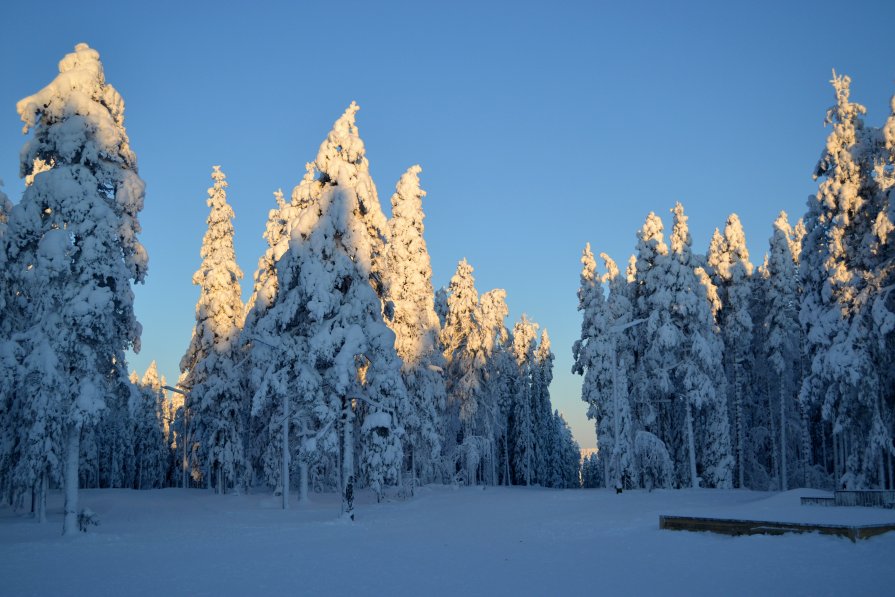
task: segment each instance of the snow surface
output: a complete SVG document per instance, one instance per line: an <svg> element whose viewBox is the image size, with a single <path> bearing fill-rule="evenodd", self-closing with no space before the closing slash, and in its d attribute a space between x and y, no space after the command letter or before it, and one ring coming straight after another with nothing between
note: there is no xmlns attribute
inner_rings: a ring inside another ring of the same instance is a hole
<svg viewBox="0 0 895 597"><path fill-rule="evenodd" d="M627 491L620 495L604 490L554 490L531 488L429 486L418 490L413 499L375 504L371 491L358 495L355 524L338 520L338 496L313 494L311 505L280 511L278 498L268 494L217 496L203 490L83 490L81 504L94 510L102 523L88 534L67 538L59 536L63 500L57 492L50 495L47 524L41 525L4 507L0 513L0 593L12 595L48 594L133 595L183 594L208 595L288 593L342 595L474 595L715 594L858 595L887 593L895 582L895 532L854 543L842 538L815 534L742 537L658 530L658 515L667 513L716 514L724 510L768 519L805 511L811 519L824 520L841 508L794 506L806 490L775 494L734 490ZM891 521L895 512L851 507L854 516Z"/></svg>

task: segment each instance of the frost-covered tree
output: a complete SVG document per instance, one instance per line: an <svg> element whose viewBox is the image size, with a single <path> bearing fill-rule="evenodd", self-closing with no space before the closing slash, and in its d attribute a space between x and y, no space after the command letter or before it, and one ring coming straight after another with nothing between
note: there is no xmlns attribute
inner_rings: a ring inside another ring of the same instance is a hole
<svg viewBox="0 0 895 597"><path fill-rule="evenodd" d="M817 194L809 198L805 219L806 235L803 243L800 271L803 290L800 317L805 339L805 357L808 364L799 399L831 426L835 486L864 487L882 483L884 454L891 451L890 431L886 431L874 340L875 324L871 315L874 291L868 287L875 258L871 249L876 216L880 209L873 199L877 196L873 174L875 132L865 127L861 117L866 111L863 106L850 101L850 78L834 74L833 83L837 104L828 110L826 122L833 127L813 176L820 181Z"/></svg>
<svg viewBox="0 0 895 597"><path fill-rule="evenodd" d="M369 163L366 156L365 147L356 124L356 113L361 108L353 101L341 117L335 122L332 129L320 147L314 165L318 173L317 179L321 185L334 184L336 174L341 172L342 184L349 186L357 198L358 208L358 217L363 221L368 237L370 255L369 274L374 289L381 298L383 291L384 252L388 231L388 224L381 207L375 185L369 173Z"/></svg>
<svg viewBox="0 0 895 597"><path fill-rule="evenodd" d="M435 292L434 305L435 311L438 317L440 326L443 328L447 314L448 308L447 302L448 288L442 287Z"/></svg>
<svg viewBox="0 0 895 597"><path fill-rule="evenodd" d="M713 281L718 290L721 306L718 316L724 343L725 369L728 382L728 407L731 419L736 460L737 487L746 487L747 451L747 436L751 413L749 372L751 371L753 322L751 316L752 282L753 266L749 259L749 255L741 222L736 214L731 214L727 220L723 235L717 229L713 235L707 257L707 261Z"/></svg>
<svg viewBox="0 0 895 597"><path fill-rule="evenodd" d="M451 279L447 295L447 310L441 336L446 364L446 378L447 401L445 446L449 460L453 460L455 472L464 471L467 483L473 484L475 479L469 479L470 471L477 471L479 462L477 444L482 437L482 430L477 428L479 404L483 393L482 383L485 361L479 320L479 296L474 284L473 269L464 258L459 263L455 274Z"/></svg>
<svg viewBox="0 0 895 597"><path fill-rule="evenodd" d="M657 483L664 486L674 481L673 462L669 455L669 450L678 446L668 446L661 438L671 437L675 424L670 396L673 391L671 364L668 357L668 350L678 340L671 322L671 300L667 279L669 251L664 239L664 227L660 218L651 212L637 235L636 259L633 263L633 291L634 321L642 320L642 324L632 328L633 362L632 384L633 394L632 408L637 430L634 440L635 464L642 484L650 487ZM672 469L669 474L656 463L672 463Z"/></svg>
<svg viewBox="0 0 895 597"><path fill-rule="evenodd" d="M252 294L245 307L246 316L244 325L246 329L253 326L254 322L264 314L274 302L278 286L278 281L276 275L276 263L285 248L284 237L286 233L286 219L288 215L282 190L277 190L274 194L277 207L269 211L265 231L263 236L269 245L259 260L253 279L254 283Z"/></svg>
<svg viewBox="0 0 895 597"><path fill-rule="evenodd" d="M872 314L878 370L881 374L881 425L874 425L877 433L875 444L882 448L887 436L889 449L883 450L888 476L888 489L895 489L895 470L891 438L895 433L895 285L895 209L895 95L890 102L890 114L881 131L874 172L876 184L873 234L869 243L874 258L871 265L868 287L872 289L867 303Z"/></svg>
<svg viewBox="0 0 895 597"><path fill-rule="evenodd" d="M774 223L774 232L771 238L767 267L768 281L766 298L768 307L764 324L766 339L765 355L776 379L779 440L778 444L780 487L784 492L788 489L790 469L789 464L794 453L789 444L799 439L799 421L796 392L799 381L799 362L800 358L797 279L796 263L791 252L793 234L785 212L781 212Z"/></svg>
<svg viewBox="0 0 895 597"><path fill-rule="evenodd" d="M618 279L618 268L609 257L605 256L607 271L605 278L610 284L610 299L615 301L614 307L623 307L613 313L605 298L595 259L588 243L581 257L582 269L578 294L582 319L581 336L573 345L573 372L583 376L582 399L588 406L587 417L594 420L599 450L597 454L604 477L601 484L607 488L622 480L624 466L620 462L630 457L630 435L623 439L623 429L630 428L630 415L627 402L628 396L627 388L619 387L618 359L623 350L619 345L623 325L631 319L630 304L617 293L625 291L626 282ZM627 305L619 305L623 299Z"/></svg>
<svg viewBox="0 0 895 597"><path fill-rule="evenodd" d="M513 327L513 352L518 370L515 393L515 405L513 413L513 470L516 483L530 485L534 483L536 472L536 450L537 434L535 406L537 402L535 391L534 377L536 373L537 325L524 315Z"/></svg>
<svg viewBox="0 0 895 597"><path fill-rule="evenodd" d="M248 479L245 445L247 406L238 385L234 367L240 331L244 320L244 307L242 303L240 281L243 275L236 261L233 243L233 211L227 200L225 174L215 165L211 176L215 183L208 190L207 204L210 209L201 251L202 263L193 277L193 284L201 287L196 309L196 324L190 344L180 363L184 384L189 390L186 406L191 422L190 435L193 441L195 463L209 487L213 486L222 494L228 486L244 486Z"/></svg>
<svg viewBox="0 0 895 597"><path fill-rule="evenodd" d="M644 320L644 324L631 329L634 337L635 365L632 381L634 415L640 428L655 430L659 424L659 400L664 400L671 390L669 370L665 366L662 346L652 340L660 330L664 330L669 314L668 296L663 285L668 255L668 248L664 241L663 224L660 218L651 212L647 217L643 227L637 233L636 259L633 264L634 289L632 299L635 318Z"/></svg>
<svg viewBox="0 0 895 597"><path fill-rule="evenodd" d="M12 454L15 430L10 410L18 367L15 345L11 337L15 318L11 310L13 299L11 279L7 263L8 219L13 206L3 191L3 183L0 179L0 502L7 500L12 484L10 473L12 469Z"/></svg>
<svg viewBox="0 0 895 597"><path fill-rule="evenodd" d="M559 470L559 460L562 456L557 435L558 431L554 423L549 388L553 378L553 367L554 357L548 332L546 328L542 330L535 354L534 369L532 375L533 422L536 432L535 453L535 469L537 482L546 486L556 486L559 480L554 480L553 472Z"/></svg>
<svg viewBox="0 0 895 597"><path fill-rule="evenodd" d="M47 447L45 464L36 466L35 472L62 480L65 488L64 534L77 532L78 465L82 429L102 408L111 388L127 381L125 349L139 349L140 327L134 315L131 281L142 282L147 270L147 254L137 239L140 229L137 216L143 205L144 189L124 126L124 101L106 81L98 52L81 43L59 62L59 75L47 87L16 104L26 132L34 132L21 151L20 172L29 184L10 218L9 267L23 319L21 357L32 364L32 375L52 380L52 391L29 396L17 392L16 400L28 401L35 410L31 425L36 437L53 438L39 428L56 429L63 435L64 462L59 467L48 460L58 458Z"/></svg>
<svg viewBox="0 0 895 597"><path fill-rule="evenodd" d="M516 381L516 367L512 352L511 338L505 322L509 312L506 302L506 291L502 289L494 289L483 294L480 300L479 315L482 331L482 344L484 348L486 361L483 378L483 402L486 406L488 435L491 439L492 447L488 448L491 464L499 467L499 474L492 473L492 482L500 482L507 485L511 484L510 457L510 420L514 404L513 393ZM491 458L492 453L497 455Z"/></svg>
<svg viewBox="0 0 895 597"><path fill-rule="evenodd" d="M550 486L564 488L576 488L581 487L581 479L580 475L581 465L581 453L579 444L575 441L567 422L559 411L555 411L553 415L554 435L556 442L553 451L555 455L553 462L553 479Z"/></svg>
<svg viewBox="0 0 895 597"><path fill-rule="evenodd" d="M612 442L611 461L615 473L607 477L620 484L630 486L639 477L635 469L634 450L634 438L635 430L630 400L629 373L633 366L634 351L633 344L636 335L638 322L633 322L633 312L630 294L632 286L620 272L615 262L606 253L600 253L606 271L602 278L603 283L607 285L609 290L606 305L607 320L611 323L612 341L604 350L614 350L615 359L612 378L613 388L611 411L612 415Z"/></svg>
<svg viewBox="0 0 895 597"><path fill-rule="evenodd" d="M284 507L289 507L289 475L293 452L298 447L296 460L299 471L299 501L304 503L308 500L309 467L316 454L311 450L302 448L305 444L294 438L311 424L307 418L308 410L301 408L301 397L296 395L290 384L290 362L297 347L289 344L289 339L281 338L281 346L273 346L279 323L268 319L269 311L276 299L280 288L276 264L288 250L292 229L297 227L306 209L316 205L323 187L313 163L307 163L303 180L293 189L289 203L284 200L281 192L274 193L277 207L270 211L264 235L268 247L260 259L255 276L255 288L247 307L246 320L242 336L244 346L248 353L245 383L247 392L252 395L252 430L251 461L265 483L278 489L282 494Z"/></svg>
<svg viewBox="0 0 895 597"><path fill-rule="evenodd" d="M258 331L277 340L278 357L271 361L270 375L282 392L288 389L301 398L295 413L304 424L302 453L312 454L321 467L341 455L341 478L339 484L344 497L346 490L364 483L380 495L386 485L399 482L403 457L404 422L409 409L395 346L395 335L382 320L382 305L377 293L383 283L374 274L372 268L378 245L376 235L370 235L369 202L376 197L367 170L367 163L354 121L355 104L336 122L315 163L319 194L298 209L288 225L290 232L289 250L277 262L279 288L275 300Z"/></svg>
<svg viewBox="0 0 895 597"><path fill-rule="evenodd" d="M697 260L692 251L692 243L683 206L679 203L673 208L674 222L671 238L671 253L667 265L666 287L671 297L668 327L658 336L675 338L667 347L668 365L671 369L673 396L672 404L678 428L676 436L686 438L688 469L688 477L679 479L683 485L686 481L694 488L700 485L697 460L703 472L704 480L712 486L727 488L731 485L731 468L734 461L730 452L729 427L726 405L722 394L718 390L720 379L718 373L722 366L722 344L715 328L715 323L706 289L699 281Z"/></svg>
<svg viewBox="0 0 895 597"><path fill-rule="evenodd" d="M137 384L135 373L132 379L134 390L130 407L136 465L135 480L135 489L156 488L164 486L169 466L169 454L163 421L166 397L162 387L165 383L164 378L159 375L156 362L152 361L141 379Z"/></svg>
<svg viewBox="0 0 895 597"><path fill-rule="evenodd" d="M441 460L440 412L444 412L445 405L444 360L439 342L440 324L435 310L430 260L423 235L424 230L422 200L427 195L419 186L420 165L408 169L397 183L396 192L391 199L392 217L389 221L389 241L385 250L385 291L384 300L391 303L392 317L387 322L396 335L396 350L402 361L402 374L410 402L410 413L404 424L408 435L405 447L413 478L425 483L440 478Z"/></svg>

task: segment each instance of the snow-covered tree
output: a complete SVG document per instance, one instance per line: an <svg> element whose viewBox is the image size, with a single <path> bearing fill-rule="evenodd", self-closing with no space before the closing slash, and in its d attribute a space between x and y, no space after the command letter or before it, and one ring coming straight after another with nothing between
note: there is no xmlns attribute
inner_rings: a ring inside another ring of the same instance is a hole
<svg viewBox="0 0 895 597"><path fill-rule="evenodd" d="M537 436L533 407L535 403L533 378L535 373L535 353L537 346L537 333L538 325L530 320L524 313L522 317L513 327L513 352L518 370L513 417L513 469L516 483L530 485L535 481L535 455Z"/></svg>
<svg viewBox="0 0 895 597"><path fill-rule="evenodd" d="M455 274L451 279L447 295L447 310L441 336L446 364L446 385L447 395L445 448L449 459L454 461L455 472L463 471L467 483L476 483L468 477L477 471L481 453L479 444L484 441L483 429L479 428L479 407L483 391L482 384L486 362L482 340L480 323L477 318L479 314L479 296L474 284L473 269L464 258L459 263Z"/></svg>
<svg viewBox="0 0 895 597"><path fill-rule="evenodd" d="M580 471L581 467L581 454L579 445L575 440L565 418L556 410L552 416L554 444L551 452L554 456L552 460L552 470L550 486L562 488L576 488L581 487Z"/></svg>
<svg viewBox="0 0 895 597"><path fill-rule="evenodd" d="M793 234L785 212L781 212L774 223L774 232L771 238L767 269L768 281L766 298L768 307L764 324L766 336L766 357L776 378L779 439L778 443L780 487L784 491L788 489L790 469L789 463L794 453L790 448L790 444L799 439L799 422L796 393L799 380L800 337L799 333L797 279L796 263L791 252Z"/></svg>
<svg viewBox="0 0 895 597"><path fill-rule="evenodd" d="M404 427L409 408L393 334L382 319L382 305L377 293L382 283L371 270L378 246L377 235L370 233L369 216L375 194L367 170L367 163L354 121L357 107L354 103L337 122L315 161L320 194L301 208L289 222L290 237L289 250L277 261L278 293L258 332L277 339L278 357L271 361L270 377L283 391L287 388L301 398L295 415L304 422L302 453L314 454L318 462L341 454L341 492L365 483L380 496L385 486L399 482L402 467ZM355 467L355 455L360 457L360 467Z"/></svg>
<svg viewBox="0 0 895 597"><path fill-rule="evenodd" d="M750 311L751 306L753 265L750 261L744 233L738 216L732 213L727 220L723 235L716 230L711 242L707 259L712 278L720 296L721 308L718 316L724 343L725 367L728 383L728 405L734 437L733 441L736 457L737 487L746 487L747 451L747 436L751 413L749 372L751 371L753 322Z"/></svg>
<svg viewBox="0 0 895 597"><path fill-rule="evenodd" d="M833 127L813 176L820 181L817 194L809 198L800 270L803 289L800 319L805 337L805 355L808 366L799 396L808 409L819 410L822 420L832 425L833 465L836 486L859 487L882 483L884 454L891 451L890 431L885 431L880 382L874 343L875 323L870 315L874 291L868 284L876 257L871 250L879 205L874 202L877 192L873 175L876 132L865 127L861 117L866 111L863 106L850 101L850 78L834 74L833 83L837 104L828 110L826 122Z"/></svg>
<svg viewBox="0 0 895 597"><path fill-rule="evenodd" d="M552 352L549 334L546 328L541 331L541 336L535 354L534 368L532 374L532 406L534 427L536 433L535 454L535 469L537 482L546 486L555 486L558 481L553 481L552 471L558 471L561 452L558 442L557 429L554 424L549 387L553 377L553 368L554 356Z"/></svg>
<svg viewBox="0 0 895 597"><path fill-rule="evenodd" d="M505 323L509 312L506 302L506 291L502 289L494 289L483 294L480 299L478 320L481 324L482 344L486 361L484 369L482 402L485 406L483 412L487 415L485 423L491 443L488 456L491 463L499 468L499 474L492 473L494 483L500 482L507 485L511 484L510 460L511 456L509 439L511 414L514 407L514 391L517 371L513 355L510 335Z"/></svg>
<svg viewBox="0 0 895 597"><path fill-rule="evenodd" d="M671 391L670 372L665 363L664 350L659 342L654 341L657 333L665 330L669 314L669 297L664 287L664 279L668 257L668 248L664 241L663 224L660 218L651 212L647 217L643 226L637 233L636 259L633 263L634 286L632 299L635 318L645 320L643 324L632 329L635 368L632 376L633 412L640 428L655 431L661 425L659 408L662 404L657 400L665 400ZM668 338L662 342L667 346L672 339Z"/></svg>
<svg viewBox="0 0 895 597"><path fill-rule="evenodd" d="M405 448L413 477L425 483L440 477L441 457L440 413L445 409L444 360L439 342L440 324L435 310L430 260L423 235L424 230L422 200L427 195L419 186L420 165L408 169L397 183L396 192L391 199L392 217L389 221L389 241L385 250L385 291L384 300L391 303L392 317L387 322L396 335L396 350L403 363L402 374L410 402L410 413L404 424L408 435Z"/></svg>
<svg viewBox="0 0 895 597"><path fill-rule="evenodd" d="M170 456L165 433L164 414L166 397L162 386L166 384L164 378L159 375L156 362L152 361L139 383L135 383L130 407L136 464L135 481L134 488L139 489L164 487L169 465ZM134 374L133 382L137 382Z"/></svg>
<svg viewBox="0 0 895 597"><path fill-rule="evenodd" d="M22 352L34 375L52 381L52 388L44 387L38 396L15 395L35 409L31 429L51 443L54 435L40 430L54 428L64 437L64 463L58 466L50 461L59 458L48 445L44 464L36 464L36 474L61 475L65 490L64 534L76 533L80 439L83 426L101 410L111 387L127 382L125 349L139 349L140 327L134 315L131 281L142 282L147 270L147 254L137 239L140 228L137 216L143 205L144 189L124 126L124 102L116 90L106 82L98 52L81 43L59 62L59 75L47 87L16 104L26 132L34 132L21 151L20 172L30 183L10 218L9 264L18 304L24 315Z"/></svg>
<svg viewBox="0 0 895 597"><path fill-rule="evenodd" d="M238 354L238 339L244 320L244 308L241 298L240 281L243 275L236 261L233 243L233 211L227 201L225 174L215 165L211 176L215 183L208 190L207 204L210 209L201 251L202 263L193 277L193 284L201 287L196 309L196 324L190 344L179 365L184 376L183 383L189 390L186 406L191 423L190 436L194 443L196 464L209 487L215 486L222 494L227 486L244 486L248 480L245 445L247 406L238 386L234 364Z"/></svg>
<svg viewBox="0 0 895 597"><path fill-rule="evenodd" d="M678 424L684 428L675 434L686 439L688 467L688 475L680 480L682 484L687 482L694 488L701 484L696 461L701 465L706 482L715 487L729 487L731 483L731 470L733 459L730 453L729 425L724 397L718 390L720 379L718 373L722 366L722 344L716 330L710 301L697 273L698 263L692 252L692 243L683 206L679 203L673 208L674 222L671 238L671 257L667 262L667 290L671 295L669 325L659 337L665 336L674 338L667 348L668 365L671 369L674 398L672 402Z"/></svg>
<svg viewBox="0 0 895 597"><path fill-rule="evenodd" d="M280 191L274 192L277 208L270 210L264 236L268 247L260 259L255 276L255 288L246 310L246 320L242 336L244 349L248 352L245 383L247 392L253 396L251 425L253 441L250 450L252 464L260 474L262 480L282 493L284 507L288 507L290 466L295 448L304 445L293 438L310 424L305 417L308 411L300 408L301 398L294 393L289 381L291 353L288 340L281 338L282 346L272 346L272 330L277 329L277 322L267 319L269 310L275 302L279 288L277 263L288 250L292 231L299 223L306 209L316 206L324 184L318 178L314 163L306 163L303 180L292 190L290 203L285 202ZM309 466L316 454L301 448L296 454L300 477L300 502L306 502L308 498Z"/></svg>
<svg viewBox="0 0 895 597"><path fill-rule="evenodd" d="M622 485L630 486L639 477L635 469L634 446L635 427L631 412L629 374L633 366L634 354L634 341L637 337L637 323L633 322L633 312L630 294L632 286L620 272L615 262L605 253L599 254L604 263L606 271L601 280L607 285L609 291L606 304L606 312L612 335L609 345L603 345L604 359L606 350L614 350L615 358L612 381L614 392L612 396L611 410L612 416L611 425L613 441L610 457L614 473L606 478Z"/></svg>
<svg viewBox="0 0 895 597"><path fill-rule="evenodd" d="M361 108L353 101L341 117L335 122L331 131L321 145L314 164L318 174L317 178L322 185L335 184L335 174L342 176L342 183L350 187L356 196L358 205L358 217L363 221L368 237L370 256L369 270L372 284L378 295L382 297L383 289L384 252L388 231L388 223L382 211L375 185L369 173L369 163L366 156L365 147L356 124L356 113Z"/></svg>
<svg viewBox="0 0 895 597"><path fill-rule="evenodd" d="M588 242L581 257L582 269L578 293L579 309L582 313L581 337L573 344L573 372L583 376L582 389L582 400L588 405L587 416L594 421L599 450L597 454L604 474L602 485L607 488L621 479L619 468L616 464L616 457L625 451L617 448L617 438L619 407L618 401L621 395L627 401L627 391L622 392L617 389L617 357L620 351L617 342L621 331L613 329L615 323L606 303L600 277L597 272L597 264ZM607 257L607 267L615 267L614 263ZM629 308L626 315L630 318Z"/></svg>

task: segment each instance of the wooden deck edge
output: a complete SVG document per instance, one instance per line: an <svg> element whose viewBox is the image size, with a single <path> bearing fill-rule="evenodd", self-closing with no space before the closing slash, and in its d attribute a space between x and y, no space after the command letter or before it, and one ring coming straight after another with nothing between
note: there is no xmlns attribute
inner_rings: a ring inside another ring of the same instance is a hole
<svg viewBox="0 0 895 597"><path fill-rule="evenodd" d="M846 525L744 520L664 515L659 515L659 529L719 533L733 536L762 534L777 535L790 532L799 533L815 532L823 534L847 537L853 542L895 530L895 523L870 525Z"/></svg>

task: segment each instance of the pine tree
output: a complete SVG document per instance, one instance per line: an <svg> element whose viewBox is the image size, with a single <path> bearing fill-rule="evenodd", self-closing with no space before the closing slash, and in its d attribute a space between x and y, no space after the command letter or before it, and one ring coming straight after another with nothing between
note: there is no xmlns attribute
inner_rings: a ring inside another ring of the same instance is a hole
<svg viewBox="0 0 895 597"><path fill-rule="evenodd" d="M780 487L784 491L788 490L790 453L789 445L792 439L797 439L798 424L795 393L799 380L797 376L800 347L798 343L799 335L797 281L796 263L791 253L792 232L785 212L781 212L774 224L774 232L771 238L767 270L769 283L767 296L768 308L765 322L767 359L776 377L775 382L778 390L779 438Z"/></svg>
<svg viewBox="0 0 895 597"><path fill-rule="evenodd" d="M863 307L868 301L864 272L869 262L863 250L874 224L868 216L868 203L874 194L872 178L873 133L865 128L861 116L867 111L864 107L850 101L850 78L834 75L833 82L837 103L827 113L826 123L833 127L814 173L815 179L821 179L817 194L809 198L800 271L803 287L800 319L805 337L805 356L808 366L799 397L807 410L819 410L822 420L832 425L835 486L866 487L882 466L881 448L865 452L862 439L882 427L879 400L880 390L872 343L872 320Z"/></svg>
<svg viewBox="0 0 895 597"><path fill-rule="evenodd" d="M532 485L536 480L536 452L537 434L535 405L537 404L535 393L534 377L536 373L537 324L530 320L524 313L521 320L513 326L513 350L517 367L517 384L515 392L515 405L513 415L513 443L514 455L513 464L514 476L517 484Z"/></svg>
<svg viewBox="0 0 895 597"><path fill-rule="evenodd" d="M612 434L613 438L611 460L614 474L608 477L615 480L613 484L629 486L639 477L635 467L634 448L635 429L631 414L629 372L633 368L634 348L638 323L634 321L630 294L632 286L620 272L615 262L604 252L600 256L604 262L606 272L602 278L603 282L608 285L609 292L606 307L606 311L612 334L610 343L604 345L603 350L610 350L610 363L614 357L614 365L611 378L613 390L611 411L612 415Z"/></svg>
<svg viewBox="0 0 895 597"><path fill-rule="evenodd" d="M514 369L510 352L509 333L505 324L508 313L505 289L492 289L481 296L476 316L478 324L475 330L480 338L477 342L481 349L480 359L484 362L481 372L482 377L479 405L477 410L481 440L479 450L482 459L480 475L485 483L494 484L498 482L497 466L502 451L505 460L508 453L508 419L512 404L512 388ZM504 460L505 472L509 463ZM503 437L503 451L499 444Z"/></svg>
<svg viewBox="0 0 895 597"><path fill-rule="evenodd" d="M392 217L389 223L389 241L385 250L385 264L386 288L384 300L391 303L393 315L387 322L396 335L396 350L403 363L402 374L410 401L410 413L405 423L408 438L405 444L413 478L425 482L433 481L440 476L441 441L439 412L443 412L445 407L444 360L439 342L440 326L435 310L430 260L424 239L422 199L427 194L418 186L421 169L418 165L408 169L401 178L391 199Z"/></svg>
<svg viewBox="0 0 895 597"><path fill-rule="evenodd" d="M304 424L302 452L315 455L319 464L340 454L339 439L341 433L341 488L345 513L352 516L347 493L363 482L381 496L385 485L399 483L403 457L404 420L408 417L409 407L395 347L395 336L382 320L382 305L377 293L383 283L371 271L379 240L370 234L369 215L375 193L366 168L366 159L354 122L355 104L337 121L316 160L318 190L289 223L290 247L277 264L278 293L260 331L278 340L276 359L271 361L271 376L282 392L292 388L301 398L296 415ZM358 454L361 466L354 466ZM359 431L359 443L353 440Z"/></svg>
<svg viewBox="0 0 895 597"><path fill-rule="evenodd" d="M728 383L728 402L734 436L736 463L737 487L745 487L747 471L747 435L750 422L751 406L749 399L753 325L750 310L751 305L753 264L749 261L749 255L742 226L737 214L731 214L727 220L723 236L716 230L712 240L707 258L713 281L718 290L722 307L718 315L724 343L725 367Z"/></svg>
<svg viewBox="0 0 895 597"><path fill-rule="evenodd" d="M102 408L110 387L127 382L125 349L139 349L140 327L134 315L130 281L142 282L146 274L147 254L137 239L140 227L136 217L143 206L144 186L137 173L136 160L124 128L124 103L117 91L106 83L98 53L83 43L59 62L59 76L44 89L16 104L26 132L34 131L21 153L20 172L29 184L10 218L10 267L28 340L22 351L36 375L53 379L53 393L43 393L32 425L57 428L64 434L64 463L60 466L66 493L64 534L77 532L78 467L81 430ZM22 392L17 399L28 400Z"/></svg>
<svg viewBox="0 0 895 597"><path fill-rule="evenodd" d="M603 486L608 487L620 479L615 457L620 454L616 447L618 391L615 387L617 368L614 364L619 353L617 345L618 333L610 328L614 322L608 311L598 273L595 259L588 242L581 257L582 269L578 294L579 309L582 313L581 337L573 344L573 372L583 376L582 391L582 400L588 404L587 416L594 421L599 450L597 456L601 461L604 474Z"/></svg>
<svg viewBox="0 0 895 597"><path fill-rule="evenodd" d="M634 285L633 297L635 320L644 320L643 324L632 329L635 367L633 371L633 408L637 431L634 440L634 447L637 457L635 466L642 477L642 483L649 488L658 483L665 486L674 482L673 462L669 456L669 447L662 438L668 437L674 426L669 396L673 389L671 373L665 352L679 340L670 321L670 296L667 290L668 248L664 241L663 224L660 218L651 212L637 235L638 241L633 269Z"/></svg>
<svg viewBox="0 0 895 597"><path fill-rule="evenodd" d="M895 433L895 364L892 359L895 352L895 273L895 185L895 95L890 101L890 115L882 128L881 141L875 161L875 169L877 214L874 223L871 245L875 258L871 271L871 284L874 288L871 309L874 327L876 331L877 366L882 375L880 386L883 391L881 421L883 429L876 425L876 430L885 432L882 437L876 436L876 443L882 445L881 439L890 438L884 452L889 482L888 489L895 489L895 470L892 457L895 453L890 439Z"/></svg>
<svg viewBox="0 0 895 597"><path fill-rule="evenodd" d="M658 400L663 400L671 390L669 371L663 365L663 349L653 341L659 331L664 330L668 315L668 296L664 294L663 279L669 249L664 241L662 220L651 211L637 236L636 259L633 263L634 288L632 300L636 319L645 319L644 324L633 329L635 370L633 381L634 415L640 428L655 431L661 425ZM654 445L653 441L642 444Z"/></svg>
<svg viewBox="0 0 895 597"><path fill-rule="evenodd" d="M285 202L280 191L274 192L277 208L270 210L264 236L269 246L259 261L255 276L255 289L247 307L246 321L243 333L243 345L248 354L245 384L248 394L252 395L252 435L254 439L249 448L251 462L266 483L281 492L285 509L289 503L289 470L294 446L299 446L297 462L300 474L299 502L305 503L308 499L309 465L316 456L315 450L311 449L312 442L296 444L293 438L297 433L306 431L311 423L308 418L308 409L300 409L301 400L295 396L289 381L295 377L290 372L291 351L299 349L282 338L283 346L271 346L276 339L273 334L279 323L268 319L269 311L276 300L279 289L277 263L288 250L293 227L297 228L303 216L310 207L315 209L323 188L314 163L306 163L303 180L292 190L290 203ZM298 425L298 431L292 428L294 422Z"/></svg>
<svg viewBox="0 0 895 597"><path fill-rule="evenodd" d="M225 174L215 165L211 176L215 183L208 190L207 203L210 209L201 251L202 263L193 277L193 283L201 288L196 308L196 324L190 345L180 364L184 377L184 384L189 390L186 407L191 421L190 436L198 450L194 457L209 487L214 486L223 494L226 486L244 486L248 479L245 444L247 406L237 384L234 368L239 336L244 319L240 282L243 274L236 262L233 244L233 211L227 201Z"/></svg>
<svg viewBox="0 0 895 597"><path fill-rule="evenodd" d="M720 381L717 374L722 365L722 344L716 332L710 303L704 288L699 282L697 274L697 260L692 253L690 236L683 206L678 202L673 210L674 224L671 239L671 257L668 261L667 290L671 296L669 334L676 338L666 353L671 368L676 421L683 424L687 447L688 475L680 480L696 488L701 484L696 464L699 460L708 483L720 487L730 487L731 458L726 405L717 390ZM696 439L700 428L704 429L703 442ZM698 443L702 449L703 454L697 455Z"/></svg>
<svg viewBox="0 0 895 597"><path fill-rule="evenodd" d="M446 364L447 417L445 441L448 458L453 461L457 472L463 471L469 484L475 484L475 479L468 478L478 469L480 453L477 448L481 430L477 428L479 403L483 392L482 381L485 362L478 318L479 310L479 296L474 284L473 269L464 258L458 264L457 271L451 279L447 295L447 310L441 336Z"/></svg>
<svg viewBox="0 0 895 597"><path fill-rule="evenodd" d="M536 434L535 451L535 476L538 483L545 486L556 486L552 478L551 472L559 466L553 461L560 456L557 435L557 430L554 424L549 388L553 375L553 362L555 357L551 349L549 334L546 328L541 331L541 336L534 356L535 360L532 375L533 421Z"/></svg>
<svg viewBox="0 0 895 597"><path fill-rule="evenodd" d="M11 307L14 301L9 267L7 263L8 221L13 206L3 191L3 183L0 179L0 503L8 498L12 482L10 473L12 469L12 454L15 430L10 412L18 367L16 355L16 344L12 341L11 332L15 325Z"/></svg>
<svg viewBox="0 0 895 597"><path fill-rule="evenodd" d="M135 373L133 380L134 389L131 412L137 469L135 483L135 489L164 487L168 468L169 454L163 423L165 396L162 387L165 383L164 378L159 376L156 362L152 361L141 379L137 384Z"/></svg>

